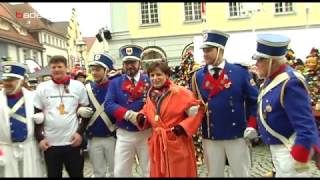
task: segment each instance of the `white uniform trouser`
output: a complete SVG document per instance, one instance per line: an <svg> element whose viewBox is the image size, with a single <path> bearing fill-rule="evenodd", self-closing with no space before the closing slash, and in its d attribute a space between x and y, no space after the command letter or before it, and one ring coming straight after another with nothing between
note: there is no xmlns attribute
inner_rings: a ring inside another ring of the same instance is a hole
<svg viewBox="0 0 320 180"><path fill-rule="evenodd" d="M18 161L18 168L19 176L18 173L16 177L24 177L23 172L23 157L24 151L22 143L12 143L12 151L14 155L14 156ZM0 171L0 177L5 177L5 172L4 174L5 169L4 164L1 163L0 166L1 166Z"/></svg>
<svg viewBox="0 0 320 180"><path fill-rule="evenodd" d="M150 177L150 165L148 147L147 141L151 134L151 129L143 130L145 131L131 132L119 128L117 131L117 138L115 152L115 164L114 177L132 177L132 167L134 162L135 154L138 154L139 163L142 170L142 177Z"/></svg>
<svg viewBox="0 0 320 180"><path fill-rule="evenodd" d="M276 170L276 177L310 177L310 171L302 172L300 173L295 170L294 165L295 161L289 151L288 148L283 145L270 145L270 149L274 166Z"/></svg>
<svg viewBox="0 0 320 180"><path fill-rule="evenodd" d="M249 177L250 173L250 168L251 164L250 157L250 151L248 146L243 138L240 138L232 140L213 140L203 139L203 145L205 161L208 171L208 177L224 177L225 164L226 160L226 156L227 156L232 176L235 177Z"/></svg>
<svg viewBox="0 0 320 180"><path fill-rule="evenodd" d="M107 172L112 178L114 175L114 156L116 139L112 136L110 137L93 137L93 138L89 140L88 145L89 157L91 162L93 166L93 171L94 177L106 177Z"/></svg>

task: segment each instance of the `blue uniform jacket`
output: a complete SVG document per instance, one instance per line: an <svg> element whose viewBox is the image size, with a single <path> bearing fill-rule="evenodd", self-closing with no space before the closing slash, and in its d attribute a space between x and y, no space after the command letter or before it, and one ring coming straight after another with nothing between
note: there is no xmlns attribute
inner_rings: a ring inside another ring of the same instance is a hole
<svg viewBox="0 0 320 180"><path fill-rule="evenodd" d="M314 147L318 152L319 138L318 131L317 131L314 117L312 112L311 101L307 91L302 82L295 75L291 67L288 66L283 70L289 74L290 78L285 85L283 100L284 107L280 104L281 94L281 89L283 88L284 82L280 84L268 92L262 99L262 111L265 120L270 127L278 133L288 138L296 131L296 138L291 153L296 160L306 162L308 158L310 150ZM282 142L266 131L259 118L258 119L258 125L259 131L265 144L273 145L278 144L282 144ZM269 79L262 87L266 87L271 82Z"/></svg>
<svg viewBox="0 0 320 180"><path fill-rule="evenodd" d="M27 138L28 132L27 128L27 124L20 121L12 117L10 117L10 122L11 138L13 142L22 142ZM8 105L11 109L21 98L23 98L23 95L21 94L22 96L17 96L13 97L7 96ZM26 116L25 104L23 104L15 113L25 118Z"/></svg>
<svg viewBox="0 0 320 180"><path fill-rule="evenodd" d="M106 125L100 115L98 117L94 123L89 127L88 128L87 133L89 137L89 138L94 137L107 137L113 135L112 133ZM100 105L104 102L108 88L109 82L106 83L102 85L97 85L97 83L93 82L89 82L91 86L92 90L93 93L97 100ZM110 115L107 112L107 115L113 124L114 122L115 124L115 119ZM95 113L96 110L95 107L94 107L90 98L89 97L90 107L92 107Z"/></svg>
<svg viewBox="0 0 320 180"><path fill-rule="evenodd" d="M124 74L111 80L108 91L105 101L105 111L115 117L116 121L116 125L120 128L125 129L129 131L138 131L136 126L130 122L125 120L124 117L125 113L129 110L132 110L137 112L141 110L144 104L145 99L147 91L150 86L150 80L146 74L141 74L139 81L133 90L130 90L130 85L131 81L128 78L126 74Z"/></svg>
<svg viewBox="0 0 320 180"><path fill-rule="evenodd" d="M234 139L243 137L244 130L249 126L247 122L250 118L250 124L255 124L257 104L258 89L253 80L251 75L246 68L226 62L225 64L224 71L231 83L230 87L228 86L224 89L213 96L209 97L210 93L207 89L203 88L205 84L205 77L210 75L207 66L205 66L195 73L197 83L202 97L205 102L208 102L208 109L202 123L202 134L205 139L224 140ZM252 125L253 128L255 125Z"/></svg>

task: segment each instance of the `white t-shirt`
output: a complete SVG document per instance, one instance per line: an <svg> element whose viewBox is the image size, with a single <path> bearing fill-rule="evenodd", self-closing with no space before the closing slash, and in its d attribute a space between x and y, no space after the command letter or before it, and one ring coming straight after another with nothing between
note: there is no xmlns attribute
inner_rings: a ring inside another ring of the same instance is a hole
<svg viewBox="0 0 320 180"><path fill-rule="evenodd" d="M42 109L45 115L44 129L45 133L45 137L48 139L49 145L54 146L62 146L71 144L71 137L76 131L78 127L78 119L76 113L76 111L79 105L84 106L89 106L88 96L85 87L80 81L70 80L70 84L68 86L69 93L65 92L63 85L59 85L50 80L39 84L36 90L34 101L34 106L39 109ZM61 102L61 96L64 106L65 110L65 114L61 115L58 108Z"/></svg>

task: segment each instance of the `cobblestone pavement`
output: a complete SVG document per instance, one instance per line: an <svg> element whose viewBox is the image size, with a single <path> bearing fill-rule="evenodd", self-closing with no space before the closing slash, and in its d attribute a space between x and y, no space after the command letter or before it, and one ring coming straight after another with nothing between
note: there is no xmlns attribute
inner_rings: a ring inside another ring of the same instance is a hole
<svg viewBox="0 0 320 180"><path fill-rule="evenodd" d="M251 171L251 177L261 177L266 173L271 171L272 167L271 160L271 156L267 146L263 145L259 145L255 147L254 147L252 152L253 158L253 165ZM91 163L89 161L86 157L84 171L84 176L87 177L92 177L93 172L92 169ZM200 165L198 169L199 177L206 177L206 169L204 165ZM313 164L311 172L312 172L312 177L320 177L320 171L316 169L315 165ZM134 177L140 177L140 168L135 165L133 168L133 173ZM226 177L230 176L229 170L227 166L225 173ZM68 177L65 171L64 173L64 177Z"/></svg>

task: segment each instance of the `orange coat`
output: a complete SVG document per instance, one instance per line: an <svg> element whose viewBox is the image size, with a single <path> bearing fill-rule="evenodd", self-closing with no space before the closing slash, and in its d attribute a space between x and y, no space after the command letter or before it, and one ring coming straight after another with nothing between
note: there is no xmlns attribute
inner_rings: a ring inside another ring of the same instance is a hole
<svg viewBox="0 0 320 180"><path fill-rule="evenodd" d="M198 113L193 117L187 117L186 110L195 105L200 105L200 101L198 101L190 91L185 88L175 85L172 82L168 91L159 105L158 110L158 116L156 119L157 108L155 104L148 95L146 103L141 111L146 115L147 120L144 126L145 127L151 124L152 128L152 135L148 140L148 144L150 160L150 177L197 177L197 168L194 147L192 139L192 135L195 134L201 123L201 121L204 115L204 111L203 106L200 106ZM170 129L179 124L182 126L187 134L187 135L176 136Z"/></svg>

